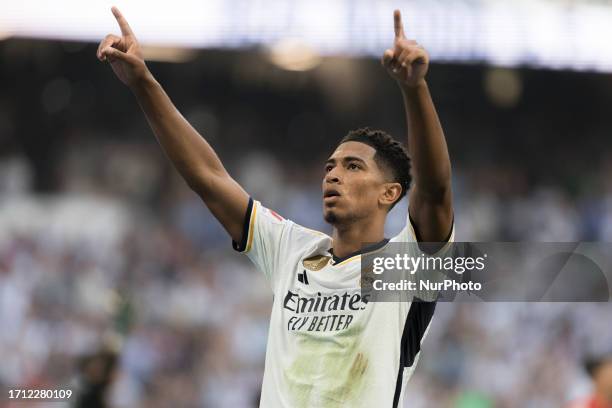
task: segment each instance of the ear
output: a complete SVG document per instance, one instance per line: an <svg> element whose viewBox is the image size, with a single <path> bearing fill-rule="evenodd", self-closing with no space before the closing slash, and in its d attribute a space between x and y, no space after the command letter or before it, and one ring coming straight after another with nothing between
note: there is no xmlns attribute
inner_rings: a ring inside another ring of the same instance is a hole
<svg viewBox="0 0 612 408"><path fill-rule="evenodd" d="M392 183L383 183L383 189L382 193L379 198L379 204L385 206L391 207L399 198L402 192L402 188L400 184L396 182Z"/></svg>

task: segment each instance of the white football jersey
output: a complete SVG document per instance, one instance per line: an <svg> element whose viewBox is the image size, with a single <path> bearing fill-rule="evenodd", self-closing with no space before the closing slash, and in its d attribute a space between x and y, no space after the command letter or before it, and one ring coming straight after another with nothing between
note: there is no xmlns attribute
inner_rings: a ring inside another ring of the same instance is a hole
<svg viewBox="0 0 612 408"><path fill-rule="evenodd" d="M260 407L266 408L371 407L402 407L403 390L414 369L419 357L421 343L427 332L435 307L435 302L370 302L362 298L360 283L361 275L361 254L338 259L331 253L332 239L326 234L308 229L282 217L251 199L249 203L242 243L234 243L235 249L245 253L270 282L274 297L270 322ZM406 226L391 242L417 242L409 220ZM390 240L386 240L365 250L370 251L384 247ZM449 240L455 239L453 226Z"/></svg>

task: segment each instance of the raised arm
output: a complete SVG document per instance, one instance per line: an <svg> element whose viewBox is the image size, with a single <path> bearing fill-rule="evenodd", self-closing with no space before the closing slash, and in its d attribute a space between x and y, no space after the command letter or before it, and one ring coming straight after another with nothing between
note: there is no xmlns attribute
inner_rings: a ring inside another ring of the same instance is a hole
<svg viewBox="0 0 612 408"><path fill-rule="evenodd" d="M117 8L113 6L112 11L120 27L121 36L109 34L98 46L97 56L100 61L108 61L117 77L130 88L136 97L158 141L171 161L193 191L199 195L213 214L221 223L234 241L241 242L243 225L249 199L247 194L236 181L232 179L214 151L204 138L192 127L176 108L161 86L146 67L139 44L126 20Z"/></svg>
<svg viewBox="0 0 612 408"><path fill-rule="evenodd" d="M382 60L389 73L398 83L402 92L406 114L408 133L408 149L411 157L414 185L409 195L410 216L416 227L419 240L425 242L441 242L447 239L451 231L453 218L451 182L451 166L447 147L443 131L425 79L429 64L428 53L416 41L407 39L405 35L399 10L394 11L394 24L395 32L394 47L385 51Z"/></svg>

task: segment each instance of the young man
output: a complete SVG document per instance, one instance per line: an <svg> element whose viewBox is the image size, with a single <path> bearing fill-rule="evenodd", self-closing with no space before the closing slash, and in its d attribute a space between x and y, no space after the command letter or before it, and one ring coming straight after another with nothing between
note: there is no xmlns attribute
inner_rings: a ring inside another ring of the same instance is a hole
<svg viewBox="0 0 612 408"><path fill-rule="evenodd" d="M435 303L409 301L390 303L367 302L360 292L360 257L363 243L374 242L367 251L385 246L384 225L389 210L406 194L411 182L411 162L401 145L384 132L365 128L350 132L340 143L327 162L322 183L324 217L333 227L332 237L294 224L254 200L232 179L211 147L185 120L146 67L139 45L127 22L117 9L112 8L121 30L121 36L109 35L100 44L97 55L101 61L108 61L115 73L135 94L159 142L180 173L228 232L236 249L245 253L269 279L274 295L261 400L261 407L396 407L401 404L403 389L418 360L420 345L433 314ZM399 11L394 12L395 37L393 47L385 51L382 60L383 65L400 86L406 110L414 185L410 194L410 213L405 229L391 241L447 242L453 239L453 221L450 162L443 133L425 81L429 60L424 48L405 37Z"/></svg>

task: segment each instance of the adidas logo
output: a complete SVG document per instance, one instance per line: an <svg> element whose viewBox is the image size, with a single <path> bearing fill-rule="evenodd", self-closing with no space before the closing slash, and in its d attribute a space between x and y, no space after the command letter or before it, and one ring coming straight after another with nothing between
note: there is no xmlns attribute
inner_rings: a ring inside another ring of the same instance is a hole
<svg viewBox="0 0 612 408"><path fill-rule="evenodd" d="M299 282L300 282L307 285L309 284L307 274L305 269L303 272L304 273L298 273L297 277Z"/></svg>

